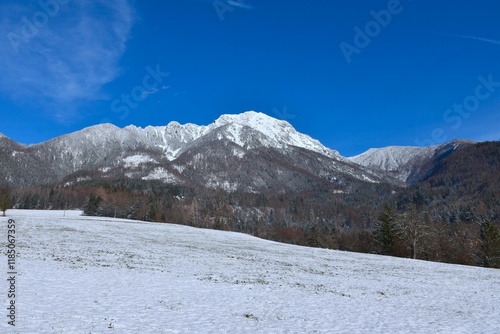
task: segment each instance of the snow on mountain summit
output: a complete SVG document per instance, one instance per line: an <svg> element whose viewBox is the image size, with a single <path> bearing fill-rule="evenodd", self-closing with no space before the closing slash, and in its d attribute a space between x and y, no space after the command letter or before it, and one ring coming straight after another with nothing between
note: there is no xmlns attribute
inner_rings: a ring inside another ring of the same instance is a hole
<svg viewBox="0 0 500 334"><path fill-rule="evenodd" d="M210 127L217 127L224 126L228 124L234 124L247 126L263 134L275 142L281 148L288 145L303 148L309 150L334 158L341 159L340 154L336 151L330 149L322 145L319 141L299 132L289 123L283 120L278 120L263 113L252 111L248 111L241 114L226 114L219 117Z"/></svg>
<svg viewBox="0 0 500 334"><path fill-rule="evenodd" d="M288 147L297 147L316 152L338 160L344 160L337 151L332 150L322 145L319 141L299 132L288 122L276 119L260 112L249 111L239 114L228 114L222 115L210 125L183 124L173 121L165 126L148 126L144 128L133 125L121 128L111 124L98 124L67 135L52 139L46 143L53 148L53 154L64 153L80 160L88 160L87 151L92 151L95 156L104 159L114 150L125 152L138 149L160 151L170 161L174 160L187 150L204 138L215 138L228 140L246 149L250 149L262 146L276 148L282 150Z"/></svg>
<svg viewBox="0 0 500 334"><path fill-rule="evenodd" d="M398 180L403 184L408 183L413 178L422 172L422 168L427 164L432 163L433 159L439 159L440 156L448 154L465 146L475 143L469 140L463 140L459 139L444 144L426 147L398 146L392 146L381 148L373 148L359 155L347 158L350 161L374 171L390 176Z"/></svg>
<svg viewBox="0 0 500 334"><path fill-rule="evenodd" d="M305 134L300 133L288 122L271 117L263 113L252 111L248 111L240 114L224 114L212 123L208 125L198 125L190 123L184 124L173 121L166 126L151 127L141 128L132 125L120 130L133 135L144 143L163 149L169 160L174 160L192 144L199 139L217 130L219 137L222 136L242 147L247 146L248 132L243 128L251 128L254 134L260 133L258 142L265 146L282 149L291 146L307 149L338 160L343 160L339 153L324 146L318 141ZM112 135L118 135L115 130ZM247 147L255 147L251 145Z"/></svg>
<svg viewBox="0 0 500 334"><path fill-rule="evenodd" d="M378 171L385 175L389 175L393 177L403 184L405 184L410 176L415 172L415 167L422 164L426 161L429 161L434 154L437 147L420 147L398 146L390 146L383 148L373 148L359 155L353 157L349 157L348 160L357 164L368 168L374 171Z"/></svg>
<svg viewBox="0 0 500 334"><path fill-rule="evenodd" d="M408 164L412 160L420 156L431 156L435 149L431 147L426 148L418 147L396 146L391 146L383 148L373 148L359 155L353 157L349 157L348 159L363 166L372 167L388 171L396 171L403 166Z"/></svg>

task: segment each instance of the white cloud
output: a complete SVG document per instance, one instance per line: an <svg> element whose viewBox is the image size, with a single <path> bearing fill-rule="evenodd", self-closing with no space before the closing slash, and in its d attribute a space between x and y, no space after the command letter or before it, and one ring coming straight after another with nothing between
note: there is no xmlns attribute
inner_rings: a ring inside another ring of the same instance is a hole
<svg viewBox="0 0 500 334"><path fill-rule="evenodd" d="M141 94L141 98L144 99L151 95L153 95L161 91L159 90L167 90L171 88L170 86L164 85L159 89L157 88L155 88L145 91Z"/></svg>
<svg viewBox="0 0 500 334"><path fill-rule="evenodd" d="M155 88L151 89L147 91L145 91L141 94L141 98L145 99L146 98L150 95L153 95L159 92L159 89Z"/></svg>
<svg viewBox="0 0 500 334"><path fill-rule="evenodd" d="M458 35L455 37L459 37L464 39L468 39L480 41L493 44L500 45L500 41L486 38L471 36L458 36Z"/></svg>
<svg viewBox="0 0 500 334"><path fill-rule="evenodd" d="M228 0L227 2L229 6L236 7L244 9L251 9L255 8L251 5L244 2L246 1L242 0Z"/></svg>
<svg viewBox="0 0 500 334"><path fill-rule="evenodd" d="M245 0L197 0L199 1L209 3L213 3L217 2L220 4L221 2L226 4L232 7L235 7L243 9L254 9L254 6L250 4ZM179 0L182 1L186 1L184 0Z"/></svg>
<svg viewBox="0 0 500 334"><path fill-rule="evenodd" d="M479 37L475 36L463 35L452 34L442 33L437 33L441 35L455 37L465 39L474 40L488 43L498 45L500 45L500 41L488 38Z"/></svg>
<svg viewBox="0 0 500 334"><path fill-rule="evenodd" d="M43 106L68 107L80 102L102 98L101 91L102 86L114 80L120 72L119 61L125 50L130 30L134 20L133 10L127 0L71 0L67 3L43 9L37 1L27 1L20 4L16 1L5 1L0 6L0 12L9 12L9 17L0 17L0 47L2 51L0 58L0 89L15 99L23 100L27 98L38 100ZM53 115L57 118L65 118L62 110ZM39 3L59 3L55 0Z"/></svg>

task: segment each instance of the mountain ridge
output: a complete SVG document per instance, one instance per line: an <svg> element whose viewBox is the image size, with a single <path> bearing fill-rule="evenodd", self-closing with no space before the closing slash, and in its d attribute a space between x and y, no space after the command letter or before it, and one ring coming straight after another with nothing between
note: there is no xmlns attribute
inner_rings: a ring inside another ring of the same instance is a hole
<svg viewBox="0 0 500 334"><path fill-rule="evenodd" d="M435 153L442 149L444 155L472 142L458 141L427 148L395 146L378 149L373 149L354 157L347 158L308 135L299 132L289 123L255 111L249 111L239 114L223 114L209 125L183 124L173 121L164 126L148 126L143 128L132 125L121 128L109 123L96 125L34 145L23 146L6 137L0 137L1 141L9 143L2 148L4 161L0 169L12 183L18 182L22 185L57 182L76 172L97 170L106 172L113 170L130 177L137 175L147 179L151 174L161 181L161 175L168 175L174 170L181 174L187 168L197 168L200 173L210 170L206 165L200 166L198 161L220 165L214 175L207 175L203 182L211 183L218 175L226 175L222 169L230 163L240 168L246 154L259 148L262 153L269 149L275 153L277 165L287 166L287 170L294 166L311 177L315 175L326 180L332 180L344 175L366 182L385 182L400 186L410 184L428 172L440 156ZM264 157L254 156L255 161L245 161L255 168L266 165ZM217 151L218 157L200 159L200 155L207 155ZM188 153L197 147L203 147L195 156ZM286 156L295 156L297 161L291 161ZM146 169L143 173L136 173L139 168ZM182 164L177 160L184 155ZM165 182L173 179L169 175ZM219 160L226 159L225 165ZM253 187L248 187L253 191L258 191ZM158 173L158 170L171 172ZM218 183L226 183L225 179ZM174 179L179 180L179 175Z"/></svg>
<svg viewBox="0 0 500 334"><path fill-rule="evenodd" d="M426 172L426 168L430 169L434 163L433 161L441 159L452 152L473 144L473 141L462 139L457 139L441 144L427 147L407 146L391 146L380 148L372 148L360 154L346 159L379 173L386 173L388 177L392 177L402 184L413 184L419 180L419 175Z"/></svg>
<svg viewBox="0 0 500 334"><path fill-rule="evenodd" d="M99 172L94 177L124 177L190 184L192 180L183 176L183 171L197 169L190 175L198 180L200 186L210 184L214 187L224 184L230 184L229 188L253 192L268 190L266 184L274 184L273 190L280 188L311 189L305 184L322 179L353 177L363 181L380 182L379 177L361 167L353 165L337 152L322 145L319 141L297 131L288 122L276 119L262 113L250 111L241 114L223 115L209 125L181 124L174 121L165 126L141 128L133 125L121 128L111 124L99 124L31 146L19 150L21 154L15 154L11 144L5 146L3 163L0 169L10 182L19 186L30 186L51 183L58 183L74 174ZM252 169L273 169L267 160L271 159L283 167L281 176L273 172L261 179ZM246 179L253 175L255 180L241 180L241 176L234 170L247 170ZM254 152L252 161L244 158L250 152ZM228 174L226 168L231 168L231 180L225 180ZM297 161L291 161L288 156L298 156ZM297 152L301 150L311 153L306 155ZM277 180L283 183L282 187L278 186ZM288 175L289 179L283 179L282 175ZM75 180L81 180L81 176L75 176ZM189 151L198 151L193 156ZM239 188L243 184L248 185L243 189ZM300 180L298 185L292 180ZM314 165L318 170L310 169ZM195 149L203 146L202 150Z"/></svg>

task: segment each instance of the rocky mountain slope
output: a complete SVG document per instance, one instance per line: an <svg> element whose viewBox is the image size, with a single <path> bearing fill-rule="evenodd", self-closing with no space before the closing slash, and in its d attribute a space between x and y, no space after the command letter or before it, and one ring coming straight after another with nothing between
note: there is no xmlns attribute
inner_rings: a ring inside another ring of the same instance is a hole
<svg viewBox="0 0 500 334"><path fill-rule="evenodd" d="M318 141L298 132L287 122L278 120L258 112L247 112L239 115L224 115L208 126L189 124L181 125L175 121L166 126L141 128L131 126L121 129L110 124L98 125L39 144L25 147L3 138L4 145L0 148L2 156L2 171L7 181L18 186L31 186L39 184L62 182L63 178L72 182L82 178L82 171L97 177L120 176L185 184L193 184L224 188L228 190L259 191L266 189L274 191L291 187L298 190L309 184L334 182L341 183L348 177L370 182L378 182L382 179L363 167L350 162L337 152L324 146ZM75 172L78 177L71 179Z"/></svg>
<svg viewBox="0 0 500 334"><path fill-rule="evenodd" d="M398 186L413 185L430 173L438 161L455 151L473 144L469 141L456 141L433 147L390 147L370 150L358 156L346 158L307 135L298 132L288 122L276 119L261 113L250 111L241 114L223 115L211 124L204 126L172 122L166 126L141 128L134 126L119 128L110 124L101 124L39 144L26 147L16 143L4 136L0 136L0 169L5 181L17 187L24 187L65 182L70 184L91 178L129 178L224 189L230 191L259 192L302 191L306 189L325 188L335 192L349 192L351 184L361 182L386 183Z"/></svg>
<svg viewBox="0 0 500 334"><path fill-rule="evenodd" d="M383 148L373 148L359 155L347 159L352 162L368 168L382 177L391 182L402 185L411 185L418 182L430 172L435 164L453 152L475 143L467 140L455 140L450 142L439 145L427 147L392 146Z"/></svg>

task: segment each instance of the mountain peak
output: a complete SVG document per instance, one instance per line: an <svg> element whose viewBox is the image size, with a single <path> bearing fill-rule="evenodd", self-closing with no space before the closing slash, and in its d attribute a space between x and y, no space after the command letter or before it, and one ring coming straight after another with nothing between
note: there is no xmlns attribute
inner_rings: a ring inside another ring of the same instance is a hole
<svg viewBox="0 0 500 334"><path fill-rule="evenodd" d="M219 117L211 126L216 128L230 124L235 124L247 126L263 134L274 141L280 146L293 146L307 149L337 159L342 159L339 153L324 146L319 141L299 132L289 123L283 120L279 120L261 112L249 111L238 114L225 114Z"/></svg>
<svg viewBox="0 0 500 334"><path fill-rule="evenodd" d="M279 120L261 112L251 111L247 111L239 114L224 114L219 117L215 122L216 124L219 123L225 124L230 123L237 123L247 125L253 127L257 125L270 124L280 124L292 126L288 122Z"/></svg>
<svg viewBox="0 0 500 334"><path fill-rule="evenodd" d="M86 129L98 130L102 129L107 130L116 130L120 129L119 127L113 124L109 123L104 123L96 125L95 125L88 128Z"/></svg>
<svg viewBox="0 0 500 334"><path fill-rule="evenodd" d="M143 129L132 126L124 128L130 132L139 133L144 132L149 139L155 138L157 145L163 148L167 153L168 158L172 160L179 156L181 153L197 140L214 131L224 128L227 138L239 145L244 145L248 132L243 130L245 128L250 128L260 134L260 143L265 146L270 146L278 148L284 148L288 146L293 146L302 148L313 151L338 160L343 160L339 153L324 146L317 140L299 132L288 122L274 118L264 113L253 111L248 111L238 114L224 114L212 123L208 125L198 125L190 123L182 124L176 121L171 121L167 126L159 127L147 127Z"/></svg>

